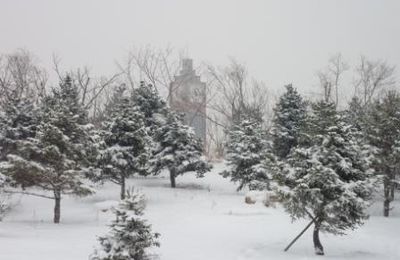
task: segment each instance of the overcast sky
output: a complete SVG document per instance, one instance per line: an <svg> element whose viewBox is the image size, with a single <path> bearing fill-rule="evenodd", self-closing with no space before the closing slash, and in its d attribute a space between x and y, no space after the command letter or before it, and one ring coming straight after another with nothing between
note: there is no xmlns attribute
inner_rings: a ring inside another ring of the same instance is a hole
<svg viewBox="0 0 400 260"><path fill-rule="evenodd" d="M201 0L196 1L182 0L0 0L0 53L9 52L22 47L32 51L40 60L44 66L50 66L53 52L62 58L64 67L70 68L87 65L95 72L101 74L111 74L116 70L115 61L123 58L131 47L149 44L162 47L168 45L179 49L184 48L196 63L204 61L220 64L226 63L229 56L235 57L240 61L246 62L252 75L276 89L292 81L298 89L309 90L316 84L315 71L326 65L329 56L339 52L353 65L361 53L374 59L381 58L394 65L400 65L400 0L279 0L275 1L261 0ZM348 87L349 95L353 88Z"/></svg>

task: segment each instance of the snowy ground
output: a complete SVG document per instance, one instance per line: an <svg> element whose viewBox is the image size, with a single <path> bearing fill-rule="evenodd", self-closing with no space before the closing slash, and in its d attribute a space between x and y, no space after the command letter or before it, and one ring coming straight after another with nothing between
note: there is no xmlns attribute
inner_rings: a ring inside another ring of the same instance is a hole
<svg viewBox="0 0 400 260"><path fill-rule="evenodd" d="M192 175L177 178L178 188L174 190L169 187L169 178L132 179L130 183L144 192L148 200L146 216L153 225L153 229L161 234L161 248L153 250L161 260L229 260L302 259L316 259L321 257L314 256L312 244L311 231L309 231L286 253L282 250L298 232L305 226L306 222L291 223L290 218L280 209L267 208L261 204L250 205L244 204L244 194L235 192L235 186L214 172L201 179L197 179ZM82 199L76 198L65 198L62 202L62 223L58 225L51 223L53 202L49 200L25 196L17 198L18 202L14 210L0 225L0 260L72 260L87 259L96 243L96 237L107 230L106 226L112 215L101 210L110 205L118 198L118 187L110 184L101 188L95 196ZM377 215L381 213L381 204L371 210L373 215L362 228L341 237L323 234L321 238L324 246L327 259L400 259L400 215L397 208L396 217L386 219Z"/></svg>

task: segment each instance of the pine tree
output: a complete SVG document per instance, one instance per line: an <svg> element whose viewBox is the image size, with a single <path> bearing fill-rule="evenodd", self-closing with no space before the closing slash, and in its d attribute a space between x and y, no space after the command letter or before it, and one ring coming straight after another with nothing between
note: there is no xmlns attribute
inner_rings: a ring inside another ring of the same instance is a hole
<svg viewBox="0 0 400 260"><path fill-rule="evenodd" d="M93 122L94 120L98 130L101 129L102 127L103 122L104 122L111 117L116 108L116 106L124 95L126 91L126 86L124 85L120 85L114 87L112 92L105 102L104 107L101 111L101 112L97 114L95 118L92 118ZM101 133L98 131L97 134Z"/></svg>
<svg viewBox="0 0 400 260"><path fill-rule="evenodd" d="M79 102L79 97L77 87L73 85L71 79L67 76L57 89L53 89L52 95L48 96L43 101L39 110L39 121L34 137L29 139L18 148L18 152L7 156L8 164L3 168L7 173L7 175L14 179L17 183L21 181L15 176L19 173L24 171L30 181L29 186L34 186L52 192L52 196L27 192L22 193L52 199L55 201L54 214L54 223L59 223L61 214L61 200L62 194L71 194L81 196L90 194L94 191L85 183L84 175L88 172L93 170L92 163L89 159L95 157L89 153L94 152L89 148L93 145L89 133L91 126L87 124L87 114Z"/></svg>
<svg viewBox="0 0 400 260"><path fill-rule="evenodd" d="M247 186L252 190L257 189L270 189L269 184L271 178L265 160L274 159L271 150L271 145L267 140L267 132L261 127L261 123L254 120L243 120L240 124L234 125L228 134L228 140L226 146L226 159L229 169L221 173L225 177L230 177L232 181L239 183L238 191Z"/></svg>
<svg viewBox="0 0 400 260"><path fill-rule="evenodd" d="M176 187L175 179L177 176L190 171L196 171L200 177L210 169L210 165L202 158L202 144L195 136L192 130L189 126L184 125L181 116L169 110L166 103L159 95L155 87L150 84L146 84L142 81L140 87L132 91L132 102L144 116L144 121L148 132L151 137L154 146L152 150L152 158L150 161L150 167L153 173L158 174L162 168L168 168L170 172L171 187Z"/></svg>
<svg viewBox="0 0 400 260"><path fill-rule="evenodd" d="M313 238L316 254L323 255L324 251L319 239L319 231L321 230L335 234L344 234L345 230L357 228L368 216L366 211L373 192L376 181L373 177L373 173L370 169L371 161L368 147L364 147L359 138L359 133L350 125L346 123L342 116L336 110L334 104L322 101L313 105L313 113L310 117L300 145L291 151L286 162L283 163L279 178L282 185L279 192L283 199L284 206L293 219L308 217L314 219L314 229Z"/></svg>
<svg viewBox="0 0 400 260"><path fill-rule="evenodd" d="M153 246L159 246L159 242L157 240L160 234L152 232L151 227L142 217L145 206L145 203L143 195L128 193L127 197L113 210L116 218L110 226L110 230L108 234L99 238L100 247L95 250L94 254L89 257L90 260L144 260L148 259L146 252L146 249Z"/></svg>
<svg viewBox="0 0 400 260"><path fill-rule="evenodd" d="M150 154L151 140L145 125L145 119L142 113L136 105L132 103L129 97L124 96L124 90L116 90L115 97L117 98L114 105L109 110L109 115L103 124L101 132L103 139L103 146L98 160L102 171L100 179L105 180L109 180L114 183L118 184L121 188L120 197L124 200L125 194L125 183L127 178L134 174L147 174L146 170L147 162Z"/></svg>
<svg viewBox="0 0 400 260"><path fill-rule="evenodd" d="M156 129L160 127L165 121L169 110L166 103L160 96L156 88L152 85L141 82L140 86L132 91L132 101L135 106L137 106L144 116L146 126L149 128L149 133L153 136Z"/></svg>
<svg viewBox="0 0 400 260"><path fill-rule="evenodd" d="M367 126L367 122L368 110L366 107L362 106L361 100L357 97L353 97L350 102L349 101L348 107L345 111L345 118L347 122L348 123L352 125L358 130L365 134L365 131Z"/></svg>
<svg viewBox="0 0 400 260"><path fill-rule="evenodd" d="M274 116L272 130L273 146L275 154L281 159L286 158L292 148L298 145L299 133L306 117L306 112L307 108L306 104L295 88L291 84L286 86L286 93L281 96L274 110L275 114Z"/></svg>
<svg viewBox="0 0 400 260"><path fill-rule="evenodd" d="M382 100L377 100L372 103L367 115L367 122L364 126L366 137L371 146L375 148L376 155L375 153L376 160L373 166L377 175L383 176L383 181L384 203L383 212L384 216L388 217L391 208L390 205L393 200L396 186L396 177L398 177L398 171L400 164L400 97L398 93L392 91L387 93Z"/></svg>
<svg viewBox="0 0 400 260"><path fill-rule="evenodd" d="M19 154L23 155L24 152L19 148L24 147L25 142L28 142L30 138L34 138L38 120L35 112L36 110L32 100L25 98L21 98L15 93L10 93L0 112L0 164L7 166L7 155L12 154ZM28 178L29 176L23 172L17 172L13 175L14 179L24 187L31 185L32 180Z"/></svg>
<svg viewBox="0 0 400 260"><path fill-rule="evenodd" d="M174 112L170 112L165 123L157 130L155 136L156 146L153 150L153 155L150 163L154 173L159 173L161 169L166 168L169 170L170 175L171 187L176 188L176 177L190 171L196 171L198 177L203 177L204 173L211 169L211 165L203 158L203 150L201 141L197 139L192 129L183 123L182 116Z"/></svg>

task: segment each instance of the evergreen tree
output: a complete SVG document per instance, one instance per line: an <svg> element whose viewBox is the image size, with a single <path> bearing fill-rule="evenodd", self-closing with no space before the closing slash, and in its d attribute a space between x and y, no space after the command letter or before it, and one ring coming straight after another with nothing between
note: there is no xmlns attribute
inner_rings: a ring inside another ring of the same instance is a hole
<svg viewBox="0 0 400 260"><path fill-rule="evenodd" d="M91 126L87 124L87 117L86 112L80 104L77 87L71 83L71 79L67 76L57 89L53 89L53 94L45 98L42 103L39 112L39 121L34 137L29 139L18 148L18 152L7 155L8 164L3 167L7 174L18 183L23 185L26 183L17 178L18 173L24 172L29 178L23 177L23 180L30 179L29 186L34 186L52 192L52 196L37 194L29 192L23 192L25 193L55 200L54 215L54 222L59 224L61 209L61 200L62 194L72 194L82 196L90 194L94 191L85 183L84 174L93 170L92 163L89 159L95 157L91 154L92 141L89 135L89 131Z"/></svg>
<svg viewBox="0 0 400 260"><path fill-rule="evenodd" d="M349 102L348 107L345 111L345 118L347 122L348 123L352 125L358 130L362 132L365 138L365 131L367 126L367 122L368 110L366 107L362 106L361 100L357 97L353 97L351 101Z"/></svg>
<svg viewBox="0 0 400 260"><path fill-rule="evenodd" d="M149 259L146 253L146 249L153 246L159 246L157 239L160 235L157 233L152 233L151 226L142 217L145 206L145 202L143 196L138 194L128 194L113 211L116 218L110 226L110 230L108 234L99 238L100 247L95 250L94 254L89 257L90 260L144 260Z"/></svg>
<svg viewBox="0 0 400 260"><path fill-rule="evenodd" d="M390 204L394 199L394 195L397 182L398 172L400 165L400 97L398 93L394 92L388 92L383 98L382 100L376 100L372 105L368 112L367 119L368 124L365 125L366 138L375 149L375 156L377 160L373 164L376 174L383 176L383 183L384 201L383 214L388 218L390 210Z"/></svg>
<svg viewBox="0 0 400 260"><path fill-rule="evenodd" d="M319 239L319 231L323 230L335 234L342 234L349 229L353 229L362 224L364 219L368 217L366 211L374 189L375 180L371 169L370 171L371 160L368 147L364 147L359 138L359 134L351 125L347 124L343 118L336 110L334 104L322 101L313 105L313 113L310 117L300 145L291 151L286 162L282 163L282 170L278 177L282 185L278 191L282 195L284 207L294 219L308 217L314 219L314 229L313 238L316 254L323 255L324 251Z"/></svg>
<svg viewBox="0 0 400 260"><path fill-rule="evenodd" d="M105 180L109 180L121 186L120 198L124 200L125 194L125 183L127 178L134 174L140 174L145 175L147 163L150 153L151 140L148 134L145 124L145 119L142 113L136 105L132 103L129 97L124 96L124 90L118 90L114 93L115 101L114 106L110 107L108 117L103 124L101 134L103 138L103 146L99 158L99 163L102 171L100 179Z"/></svg>
<svg viewBox="0 0 400 260"><path fill-rule="evenodd" d="M228 134L228 140L226 146L226 159L229 169L221 173L225 177L230 177L232 181L239 183L238 191L247 186L252 190L257 189L270 189L269 184L271 178L265 160L273 159L273 156L271 152L271 145L267 140L267 135L265 130L261 128L261 123L249 120L245 120L238 125L234 125Z"/></svg>
<svg viewBox="0 0 400 260"><path fill-rule="evenodd" d="M197 171L198 177L202 177L204 173L210 170L211 166L202 155L203 151L201 140L197 139L192 129L183 123L182 116L174 112L170 112L165 123L157 130L155 136L156 146L153 150L153 156L150 163L154 173L159 173L161 169L166 168L169 170L170 175L171 187L176 188L176 177L190 171Z"/></svg>
<svg viewBox="0 0 400 260"><path fill-rule="evenodd" d="M148 132L152 139L154 146L152 150L153 155L150 164L153 173L158 174L162 168L168 168L170 172L171 186L176 187L175 179L177 176L189 171L196 171L200 177L211 168L209 164L202 158L202 144L195 136L192 130L189 126L184 125L181 116L169 110L167 104L159 95L156 89L153 85L142 82L140 87L132 91L132 102L144 116L144 121Z"/></svg>
<svg viewBox="0 0 400 260"><path fill-rule="evenodd" d="M152 85L141 82L140 86L132 91L132 101L135 106L137 106L144 116L146 126L149 128L149 133L153 136L156 129L160 127L165 121L169 110L167 105L165 101L161 98L156 88Z"/></svg>
<svg viewBox="0 0 400 260"><path fill-rule="evenodd" d="M101 112L97 114L95 118L92 118L92 121L94 121L97 128L99 131L102 128L103 121L104 122L112 116L112 114L116 108L116 106L124 95L126 89L125 85L120 85L114 87L110 97L109 96L105 102L104 107ZM97 132L97 134L100 134L100 131Z"/></svg>
<svg viewBox="0 0 400 260"><path fill-rule="evenodd" d="M7 165L7 155L12 154L23 154L21 147L24 147L25 142L28 142L30 138L34 138L38 120L35 112L36 110L32 100L25 98L20 98L17 93L10 93L0 112L0 164ZM28 178L29 176L23 172L15 172L14 179L24 187L30 185L32 181Z"/></svg>
<svg viewBox="0 0 400 260"><path fill-rule="evenodd" d="M307 108L306 104L295 88L291 84L286 86L286 92L280 98L274 109L275 114L273 119L272 134L273 146L275 154L281 159L286 158L292 148L298 144L300 130L306 117L306 112Z"/></svg>

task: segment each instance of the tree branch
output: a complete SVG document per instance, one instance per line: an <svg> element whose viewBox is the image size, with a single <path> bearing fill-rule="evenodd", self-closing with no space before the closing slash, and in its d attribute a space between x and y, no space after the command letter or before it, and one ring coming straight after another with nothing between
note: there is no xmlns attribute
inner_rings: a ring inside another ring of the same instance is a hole
<svg viewBox="0 0 400 260"><path fill-rule="evenodd" d="M54 197L41 194L34 193L25 191L16 191L6 190L2 190L6 193L13 194L18 194L29 195L33 196L40 197L48 199L55 199Z"/></svg>

